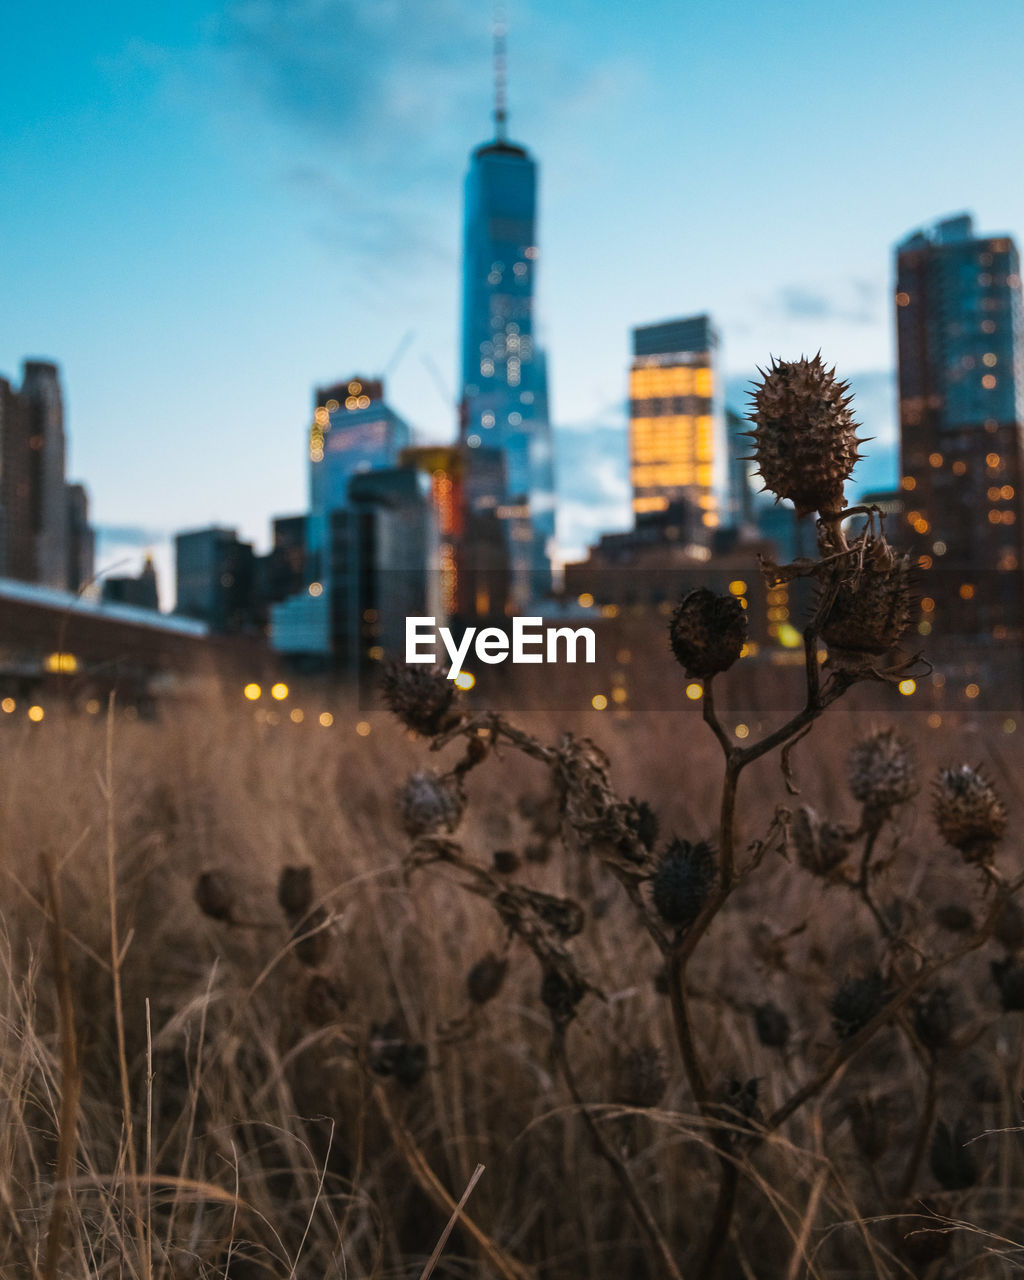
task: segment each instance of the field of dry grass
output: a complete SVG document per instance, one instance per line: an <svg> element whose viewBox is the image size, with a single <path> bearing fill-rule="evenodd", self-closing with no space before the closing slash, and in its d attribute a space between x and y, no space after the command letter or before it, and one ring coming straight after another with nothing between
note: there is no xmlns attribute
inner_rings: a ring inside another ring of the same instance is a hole
<svg viewBox="0 0 1024 1280"><path fill-rule="evenodd" d="M371 713L369 736L355 735L356 712L338 714L334 727L255 725L250 711L226 705L167 712L159 724L49 714L42 725L3 725L0 818L4 976L0 1030L0 1273L5 1277L418 1277L478 1164L486 1166L434 1270L435 1276L644 1277L664 1274L629 1204L628 1179L688 1280L709 1232L723 1160L742 1170L720 1271L724 1277L999 1276L1024 1263L1021 1013L1006 1012L991 967L1024 941L1016 917L941 976L950 1026L923 1052L909 1003L784 1120L754 1142L749 1136L830 1061L838 1042L829 1004L844 977L954 950L971 927L940 908L967 908L977 924L993 898L981 874L940 841L928 812L927 784L938 765L983 763L1011 812L998 864L1008 876L1020 870L1021 734L1004 734L1001 719L929 728L902 706L896 719L916 748L922 795L899 811L881 839L872 886L888 935L846 884L813 875L773 844L714 921L686 975L688 1006L722 1119L698 1110L679 1058L659 952L606 864L536 836L548 785L542 765L506 748L469 774L460 855L496 876L580 903L584 924L565 944L593 991L563 1029L567 1076L529 947L513 942L503 987L491 1000L471 1000L466 977L483 956L505 957L506 932L490 901L459 886L467 877L447 861L411 868L394 796L408 773L439 761L386 713ZM525 726L549 743L566 727L601 741L618 794L646 799L660 817L660 840L715 838L721 766L712 737L691 707L676 712L577 716L570 726L534 714ZM791 757L800 797L788 796L776 756L745 773L739 803L739 848L764 835L777 804L809 804L856 826L845 778L848 747L885 719L834 709ZM313 868L313 923L295 930L277 900L282 867ZM766 1007L786 1016L787 1034L765 1025Z"/></svg>

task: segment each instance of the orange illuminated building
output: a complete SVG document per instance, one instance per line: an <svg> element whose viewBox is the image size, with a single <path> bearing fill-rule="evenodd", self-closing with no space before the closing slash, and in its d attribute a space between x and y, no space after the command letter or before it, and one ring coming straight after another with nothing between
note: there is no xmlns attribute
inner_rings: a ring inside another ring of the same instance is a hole
<svg viewBox="0 0 1024 1280"><path fill-rule="evenodd" d="M636 328L633 332L634 358L630 373L630 454L634 512L638 515L666 510L671 504L685 499L701 509L703 524L710 529L719 523L715 476L720 430L718 422L714 363L719 339L707 315Z"/></svg>

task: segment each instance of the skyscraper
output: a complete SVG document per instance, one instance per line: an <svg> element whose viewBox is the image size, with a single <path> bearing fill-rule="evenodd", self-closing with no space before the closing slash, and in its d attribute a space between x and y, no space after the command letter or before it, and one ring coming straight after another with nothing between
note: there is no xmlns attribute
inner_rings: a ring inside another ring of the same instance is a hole
<svg viewBox="0 0 1024 1280"><path fill-rule="evenodd" d="M726 465L721 399L715 370L719 336L706 315L639 327L633 330L634 358L630 374L630 454L634 513L639 514L665 510L673 503L685 499L700 508L706 528L717 526Z"/></svg>
<svg viewBox="0 0 1024 1280"><path fill-rule="evenodd" d="M474 150L465 184L461 385L461 436L469 448L499 448L506 460L504 484L476 497L474 511L493 510L506 522L512 580L512 605L520 607L549 586L549 544L554 535L555 507L553 452L549 416L546 360L536 341L534 304L538 252L536 228L537 166L525 148L506 139L504 36L500 29L496 35L495 138Z"/></svg>
<svg viewBox="0 0 1024 1280"><path fill-rule="evenodd" d="M1021 434L1024 429L1024 327L1019 252L1009 235L975 236L971 217L963 214L916 231L897 247L895 299L899 365L902 486L907 523L920 566L928 571L919 627L924 633L1019 638L1023 623L1020 567L1022 563Z"/></svg>
<svg viewBox="0 0 1024 1280"><path fill-rule="evenodd" d="M27 411L32 525L35 536L36 580L41 584L61 589L66 588L68 576L68 499L65 490L65 443L62 394L57 366L47 361L29 360L24 362L21 392Z"/></svg>

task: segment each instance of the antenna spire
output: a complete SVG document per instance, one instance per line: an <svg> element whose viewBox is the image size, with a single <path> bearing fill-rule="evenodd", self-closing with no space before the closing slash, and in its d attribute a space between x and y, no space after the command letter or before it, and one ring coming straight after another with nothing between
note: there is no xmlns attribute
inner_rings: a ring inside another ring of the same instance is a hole
<svg viewBox="0 0 1024 1280"><path fill-rule="evenodd" d="M506 39L507 26L503 7L499 4L494 7L493 33L494 106L495 133L498 141L505 141L507 137L507 62Z"/></svg>

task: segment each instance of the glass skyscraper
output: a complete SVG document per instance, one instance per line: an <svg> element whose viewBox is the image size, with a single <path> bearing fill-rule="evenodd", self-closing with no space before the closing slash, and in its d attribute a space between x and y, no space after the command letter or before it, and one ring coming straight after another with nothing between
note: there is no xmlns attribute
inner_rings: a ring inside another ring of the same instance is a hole
<svg viewBox="0 0 1024 1280"><path fill-rule="evenodd" d="M495 510L506 528L511 576L511 606L521 608L550 585L549 545L556 527L552 436L549 422L546 361L536 339L534 297L538 252L536 230L537 165L525 149L504 139L503 112L498 111L498 137L473 151L465 187L461 389L462 437L469 449L499 449L505 458L504 481L474 495L474 511Z"/></svg>
<svg viewBox="0 0 1024 1280"><path fill-rule="evenodd" d="M909 535L926 576L919 631L1019 640L1024 622L1021 575L1024 506L1021 500L1024 422L1024 321L1019 253L1009 235L976 236L970 216L963 215L928 226L905 239L897 249L895 299L899 362L899 392L903 499Z"/></svg>

